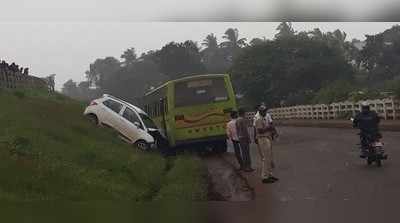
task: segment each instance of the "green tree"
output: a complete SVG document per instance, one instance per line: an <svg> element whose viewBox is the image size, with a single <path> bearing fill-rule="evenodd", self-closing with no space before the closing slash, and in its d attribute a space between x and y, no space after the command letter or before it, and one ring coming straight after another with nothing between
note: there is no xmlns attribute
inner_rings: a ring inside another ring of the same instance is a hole
<svg viewBox="0 0 400 223"><path fill-rule="evenodd" d="M206 47L205 48L204 50L213 51L217 50L219 46L218 45L217 37L212 33L208 35L207 35L205 39L203 40L202 45Z"/></svg>
<svg viewBox="0 0 400 223"><path fill-rule="evenodd" d="M233 66L231 72L236 89L240 92L244 94L248 101L253 101L255 104L261 101L265 102L270 106L278 106L283 102L287 104L308 103L313 94L333 81L340 80L352 81L354 71L351 66L347 62L342 54L328 45L327 42L314 40L303 33L300 33L292 38L284 39L279 39L245 49Z"/></svg>
<svg viewBox="0 0 400 223"><path fill-rule="evenodd" d="M263 39L259 38L253 38L249 43L250 46L254 46L263 44L267 42L266 38L264 36Z"/></svg>
<svg viewBox="0 0 400 223"><path fill-rule="evenodd" d="M229 66L229 61L228 63L227 58L226 51L220 47L218 43L217 38L214 34L210 34L204 39L202 44L205 48L201 51L202 61L207 71L211 73L224 73L228 70Z"/></svg>
<svg viewBox="0 0 400 223"><path fill-rule="evenodd" d="M281 22L276 29L279 32L275 35L275 39L281 40L286 39L287 39L291 38L295 36L295 32L292 26L291 22Z"/></svg>
<svg viewBox="0 0 400 223"><path fill-rule="evenodd" d="M318 103L329 104L335 102L340 102L349 99L351 93L355 91L357 89L348 81L344 81L338 80L340 81L335 81L327 86L320 89L316 94L313 100L314 103Z"/></svg>
<svg viewBox="0 0 400 223"><path fill-rule="evenodd" d="M121 55L121 59L124 59L123 64L127 66L131 65L137 60L137 56L134 48L132 48L134 47L130 48L124 51L125 52Z"/></svg>
<svg viewBox="0 0 400 223"><path fill-rule="evenodd" d="M225 41L221 43L221 47L223 51L224 51L227 58L225 59L231 64L240 53L242 48L248 45L246 43L246 38L239 38L239 32L237 28L230 28L225 31L225 32L222 38L226 40Z"/></svg>
<svg viewBox="0 0 400 223"><path fill-rule="evenodd" d="M204 73L206 69L204 65L201 60L201 56L199 48L195 42L191 41L186 41L182 43L178 43L172 42L167 44L159 51L155 52L153 59L158 65L160 72L168 76L172 79L175 79L187 75L191 75Z"/></svg>
<svg viewBox="0 0 400 223"><path fill-rule="evenodd" d="M229 48L236 49L246 46L246 38L239 38L239 32L237 28L230 28L226 30L223 36L223 39L227 40L223 42L222 41L221 46Z"/></svg>
<svg viewBox="0 0 400 223"><path fill-rule="evenodd" d="M107 57L103 59L97 59L94 63L90 64L90 68L86 73L86 77L90 83L90 84L98 87L105 91L109 90L108 85L113 81L112 78L115 73L120 69L121 69L121 64L118 60L113 57Z"/></svg>
<svg viewBox="0 0 400 223"><path fill-rule="evenodd" d="M381 33L374 35L366 35L366 43L365 47L361 50L360 55L362 64L364 65L368 72L370 83L372 84L386 80L392 79L400 76L400 26L397 25Z"/></svg>
<svg viewBox="0 0 400 223"><path fill-rule="evenodd" d="M168 77L160 73L156 64L151 60L140 60L135 62L129 67L124 67L114 74L113 80L110 84L110 93L115 96L134 103L138 103L137 99L143 96L145 92L149 90L151 87L155 87L160 85L164 82L168 80Z"/></svg>
<svg viewBox="0 0 400 223"><path fill-rule="evenodd" d="M71 79L69 80L63 84L62 91L62 93L68 96L73 98L77 96L78 94L78 90L77 83Z"/></svg>

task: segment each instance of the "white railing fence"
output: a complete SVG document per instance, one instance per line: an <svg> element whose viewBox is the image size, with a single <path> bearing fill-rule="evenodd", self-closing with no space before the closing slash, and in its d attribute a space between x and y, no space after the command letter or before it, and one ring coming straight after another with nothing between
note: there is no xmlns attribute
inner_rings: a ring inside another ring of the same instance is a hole
<svg viewBox="0 0 400 223"><path fill-rule="evenodd" d="M380 116L386 120L400 120L400 101L393 98L385 98L387 99L368 100L356 102L352 102L348 101L344 102L340 102L329 104L304 105L300 105L288 107L283 107L270 109L269 112L272 115L273 119L281 120L286 119L323 119L327 120L332 119L341 119L356 115L360 111L362 102L366 102L370 105L371 109L377 112ZM254 116L254 113L248 113L248 117Z"/></svg>

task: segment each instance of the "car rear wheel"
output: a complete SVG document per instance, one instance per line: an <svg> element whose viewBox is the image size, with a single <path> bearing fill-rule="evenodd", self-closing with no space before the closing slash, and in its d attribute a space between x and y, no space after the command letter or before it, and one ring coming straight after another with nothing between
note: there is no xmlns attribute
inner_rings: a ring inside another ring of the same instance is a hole
<svg viewBox="0 0 400 223"><path fill-rule="evenodd" d="M134 146L138 149L144 151L148 151L150 147L150 145L146 142L143 140L137 140L139 141L135 142Z"/></svg>

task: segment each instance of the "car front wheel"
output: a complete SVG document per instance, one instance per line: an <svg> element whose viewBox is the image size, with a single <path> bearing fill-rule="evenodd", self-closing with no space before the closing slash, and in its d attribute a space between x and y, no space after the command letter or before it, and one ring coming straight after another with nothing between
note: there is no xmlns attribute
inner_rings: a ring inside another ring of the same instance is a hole
<svg viewBox="0 0 400 223"><path fill-rule="evenodd" d="M137 140L139 141L135 142L134 146L138 149L144 151L148 151L150 147L150 145L146 142L143 140Z"/></svg>

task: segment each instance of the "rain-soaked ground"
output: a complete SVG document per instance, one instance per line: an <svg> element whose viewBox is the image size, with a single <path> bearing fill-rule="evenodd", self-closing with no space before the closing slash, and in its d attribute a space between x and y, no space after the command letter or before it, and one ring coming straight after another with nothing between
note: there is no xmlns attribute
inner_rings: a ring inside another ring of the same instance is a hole
<svg viewBox="0 0 400 223"><path fill-rule="evenodd" d="M365 160L358 158L359 151L357 146L358 140L357 131L350 129L338 129L295 127L283 127L279 128L281 136L273 146L276 165L275 174L280 178L279 182L272 184L262 184L257 173L246 174L242 173L250 187L254 189L254 200L245 202L209 202L210 220L228 222L328 222L400 222L400 215L397 208L400 200L400 143L400 132L384 132L385 147L390 159L384 162L383 167L367 166ZM257 158L255 144L252 149L254 167L257 167L256 163ZM235 163L233 157L228 155L223 156L234 165Z"/></svg>

